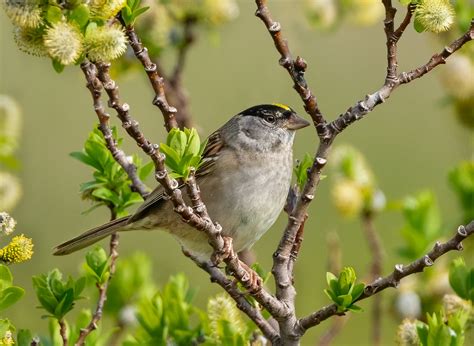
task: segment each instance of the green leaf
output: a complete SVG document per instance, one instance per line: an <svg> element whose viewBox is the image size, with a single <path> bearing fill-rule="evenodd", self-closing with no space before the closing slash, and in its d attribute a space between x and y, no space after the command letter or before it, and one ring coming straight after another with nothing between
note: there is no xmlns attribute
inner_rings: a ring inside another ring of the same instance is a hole
<svg viewBox="0 0 474 346"><path fill-rule="evenodd" d="M90 166L98 170L102 170L102 166L92 157L82 152L71 152L69 155L74 158L85 164Z"/></svg>
<svg viewBox="0 0 474 346"><path fill-rule="evenodd" d="M416 31L416 32L421 33L425 31L425 28L419 19L418 16L415 16L414 22L413 24Z"/></svg>
<svg viewBox="0 0 474 346"><path fill-rule="evenodd" d="M60 7L54 6L48 6L46 13L46 19L50 24L54 24L60 22L62 19L62 11Z"/></svg>
<svg viewBox="0 0 474 346"><path fill-rule="evenodd" d="M184 131L182 131L176 128L174 128L169 132L168 136L167 141L168 146L174 150L179 158L183 157L185 153L187 141L187 137Z"/></svg>
<svg viewBox="0 0 474 346"><path fill-rule="evenodd" d="M467 267L462 257L460 257L453 260L450 266L449 275L449 281L451 286L458 296L462 298L467 300L471 298L469 295L469 291L474 285L474 268L470 270Z"/></svg>
<svg viewBox="0 0 474 346"><path fill-rule="evenodd" d="M352 298L353 301L357 300L362 294L364 290L365 285L363 283L359 283L354 286L351 294Z"/></svg>
<svg viewBox="0 0 474 346"><path fill-rule="evenodd" d="M108 278L108 274L105 273L108 269L108 257L104 249L99 246L95 246L92 250L88 251L86 255L86 263L93 273L99 284L101 284Z"/></svg>
<svg viewBox="0 0 474 346"><path fill-rule="evenodd" d="M352 312L362 312L363 310L362 308L356 305L352 305L347 308L347 309Z"/></svg>
<svg viewBox="0 0 474 346"><path fill-rule="evenodd" d="M89 8L88 6L84 4L80 4L71 11L69 15L69 19L77 23L81 29L82 28L85 27L89 20L90 12Z"/></svg>
<svg viewBox="0 0 474 346"><path fill-rule="evenodd" d="M0 311L1 311L9 307L21 299L25 292L23 288L18 287L14 286L11 286L0 291Z"/></svg>
<svg viewBox="0 0 474 346"><path fill-rule="evenodd" d="M140 167L139 166L138 172L139 178L142 180L144 180L153 172L154 168L154 163L151 161L146 164Z"/></svg>
<svg viewBox="0 0 474 346"><path fill-rule="evenodd" d="M200 140L199 136L197 132L194 128L192 128L189 133L188 138L188 143L186 147L185 154L187 155L196 156L199 154L201 146L200 145Z"/></svg>
<svg viewBox="0 0 474 346"><path fill-rule="evenodd" d="M13 278L11 272L7 266L2 264L0 264L0 290L2 290L6 288L11 286L13 282Z"/></svg>
<svg viewBox="0 0 474 346"><path fill-rule="evenodd" d="M57 73L61 73L64 69L65 67L66 66L62 64L58 61L54 59L52 59L52 65L54 69Z"/></svg>
<svg viewBox="0 0 474 346"><path fill-rule="evenodd" d="M33 338L31 331L27 329L20 329L17 334L17 342L18 346L30 346L32 342Z"/></svg>

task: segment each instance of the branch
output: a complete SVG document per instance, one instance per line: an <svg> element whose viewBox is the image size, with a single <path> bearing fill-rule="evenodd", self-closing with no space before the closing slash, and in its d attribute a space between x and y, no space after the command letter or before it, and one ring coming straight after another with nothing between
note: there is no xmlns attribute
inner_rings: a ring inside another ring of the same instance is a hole
<svg viewBox="0 0 474 346"><path fill-rule="evenodd" d="M137 174L137 169L135 165L128 160L124 152L117 148L117 144L113 138L112 132L110 128L109 121L110 116L106 113L104 108L100 99L101 95L102 86L100 82L97 78L97 72L95 66L87 61L81 64L81 68L87 81L87 87L89 90L93 99L94 109L99 120L99 129L103 135L108 149L117 163L123 168L132 182L131 186L132 190L138 192L143 198L148 194L149 190L146 186L140 179Z"/></svg>
<svg viewBox="0 0 474 346"><path fill-rule="evenodd" d="M427 63L415 69L408 72L403 72L397 76L397 78L389 83L385 83L381 88L372 94L367 95L364 99L359 101L336 119L327 125L334 136L342 131L348 126L356 121L361 119L378 105L386 101L394 90L400 85L409 83L413 80L423 76L439 65L445 63L446 59L468 42L474 40L474 19L472 19L470 29L459 38L443 49L442 53L434 54Z"/></svg>
<svg viewBox="0 0 474 346"><path fill-rule="evenodd" d="M112 233L110 241L110 265L109 270L110 274L106 282L101 285L97 285L99 292L99 296L97 304L96 309L89 324L84 328L83 327L80 331L79 337L75 345L78 346L84 345L86 337L93 331L97 328L97 324L102 317L104 305L107 298L107 293L108 287L113 276L115 272L116 266L116 261L119 255L117 250L119 242L119 233Z"/></svg>
<svg viewBox="0 0 474 346"><path fill-rule="evenodd" d="M184 254L198 264L198 266L209 274L211 282L219 284L235 301L239 309L252 319L262 332L265 337L273 343L278 341L279 335L266 319L262 315L258 308L249 303L241 291L237 287L235 282L229 279L211 262L201 262L196 258L193 257L190 253L183 251Z"/></svg>
<svg viewBox="0 0 474 346"><path fill-rule="evenodd" d="M189 49L195 41L194 28L195 23L196 25L196 19L191 17L184 20L183 27L183 41L178 49L177 61L174 67L173 71L169 80L172 85L175 85L181 82L182 74L185 64L187 56Z"/></svg>
<svg viewBox="0 0 474 346"><path fill-rule="evenodd" d="M165 126L168 132L172 128L178 126L175 116L177 109L169 105L165 94L163 78L158 74L156 64L153 63L149 57L147 48L143 46L136 33L133 26L125 26L125 31L131 47L135 55L142 64L155 93L155 96L153 100L153 104L158 107L163 115L165 122Z"/></svg>
<svg viewBox="0 0 474 346"><path fill-rule="evenodd" d="M155 167L155 178L163 187L166 193L170 198L175 210L182 218L188 224L200 231L204 231L208 237L210 245L213 247L215 254L213 257L224 260L229 270L244 287L250 290L254 289L253 284L255 278L259 279L258 275L238 259L231 246L229 248L229 240L222 236L222 230L220 225L212 222L208 215L204 204L199 195L199 189L193 176L187 182L187 187L194 209L186 205L178 183L175 179L171 179L168 174L164 164L164 155L158 151L158 147L147 140L143 134L138 128L138 123L130 117L128 106L124 105L120 105L117 87L108 72L110 65L102 63L97 65L99 70L99 77L104 85L109 96L111 106L115 108L129 135L134 138L138 145L153 160ZM275 298L262 288L256 292L252 292L252 296L270 312L276 313L282 309L282 305Z"/></svg>
<svg viewBox="0 0 474 346"><path fill-rule="evenodd" d="M308 86L304 76L307 66L306 62L299 56L294 60L289 49L287 40L282 37L281 30L281 26L279 22L273 21L269 10L266 4L266 0L256 0L257 8L255 15L261 19L265 25L273 40L276 48L281 56L279 61L280 65L286 69L294 83L294 89L297 91L304 103L306 112L310 115L316 128L319 138L327 137L329 134L326 128L326 121L320 110L315 96Z"/></svg>
<svg viewBox="0 0 474 346"><path fill-rule="evenodd" d="M382 275L383 257L383 252L382 243L374 225L374 215L370 212L365 212L362 216L363 226L372 258L370 274L370 280L373 281L377 280ZM382 303L381 296L377 294L374 298L372 309L372 337L373 345L380 345L381 341L382 315Z"/></svg>
<svg viewBox="0 0 474 346"><path fill-rule="evenodd" d="M63 342L63 346L68 346L68 338L67 327L65 321L62 319L57 321L60 327L60 330L59 330L61 338Z"/></svg>
<svg viewBox="0 0 474 346"><path fill-rule="evenodd" d="M384 30L386 35L387 55L387 72L385 82L385 84L389 84L396 79L398 63L397 62L397 50L396 41L393 35L394 33L394 21L396 10L392 5L391 0L382 0L385 10Z"/></svg>
<svg viewBox="0 0 474 346"><path fill-rule="evenodd" d="M426 255L407 265L397 264L393 272L389 275L383 278L377 279L365 287L364 292L357 301L363 300L376 294L390 287L398 287L400 280L410 275L423 271L424 268L432 266L437 259L450 251L456 250L459 251L463 250L462 241L470 236L474 233L474 220L465 226L459 226L456 233L451 239L444 243L436 242L432 250L427 253ZM299 320L298 332L302 335L309 328L317 325L328 318L337 314L337 305L333 304L324 307L308 316Z"/></svg>
<svg viewBox="0 0 474 346"><path fill-rule="evenodd" d="M394 32L394 23L395 11L390 0L383 0L386 11L385 28L387 40L387 75L384 85L377 91L356 104L329 124L326 123L318 107L314 96L304 79L306 64L302 58L292 59L287 43L282 37L280 24L273 21L265 0L255 0L257 7L256 15L263 21L273 40L276 48L281 56L280 63L288 72L294 83L294 87L304 102L306 110L312 118L317 130L320 141L312 166L308 171L308 178L301 195L297 200L296 205L288 218L288 222L273 258L273 265L272 272L274 276L276 287L276 298L285 305L284 315L273 315L279 323L282 344L289 345L298 344L298 340L307 328L299 328L298 323L295 319L295 309L294 304L296 292L293 286L289 263L291 256L291 251L294 247L297 240L298 231L303 223L310 202L314 199L317 187L321 178L321 172L327 161L328 154L333 142L337 135L354 122L361 118L387 99L395 88L423 75L445 60L451 54L467 42L473 39L473 24L468 32L445 49L439 58L437 54L425 65L408 73L403 73L397 76L396 44L410 21L412 14L408 13L398 29ZM334 315L337 309L335 305L323 308L321 313L324 317L327 314Z"/></svg>

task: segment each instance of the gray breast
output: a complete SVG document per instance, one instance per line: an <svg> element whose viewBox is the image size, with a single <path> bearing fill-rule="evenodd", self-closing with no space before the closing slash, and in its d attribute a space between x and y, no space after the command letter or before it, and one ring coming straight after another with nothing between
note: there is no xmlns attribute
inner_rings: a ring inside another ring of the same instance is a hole
<svg viewBox="0 0 474 346"><path fill-rule="evenodd" d="M284 205L291 181L292 159L291 150L286 150L273 153L257 153L249 157L240 157L234 152L223 152L218 164L227 168L216 167L217 174L206 178L200 183L203 199L208 208L211 218L222 225L224 235L232 237L235 250L240 251L252 246L275 222ZM269 170L268 167L277 167Z"/></svg>

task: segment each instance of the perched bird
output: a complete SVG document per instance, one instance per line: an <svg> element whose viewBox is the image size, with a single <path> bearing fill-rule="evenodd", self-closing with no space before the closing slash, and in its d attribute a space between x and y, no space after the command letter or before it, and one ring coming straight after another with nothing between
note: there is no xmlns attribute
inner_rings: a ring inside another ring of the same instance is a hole
<svg viewBox="0 0 474 346"><path fill-rule="evenodd" d="M232 118L224 125L210 136L203 154L203 162L195 175L201 191L201 197L206 206L210 217L221 224L223 235L232 238L234 250L238 252L249 248L273 225L284 206L290 185L293 165L292 148L296 130L306 127L310 123L297 115L291 108L281 104L266 104L252 107L243 111ZM65 255L86 247L118 231L145 230L164 230L173 235L187 252L202 261L209 260L213 250L209 244L206 234L195 229L183 222L173 210L172 203L164 198L164 189L159 185L146 199L133 215L117 219L88 231L56 247L54 251L54 255Z"/></svg>

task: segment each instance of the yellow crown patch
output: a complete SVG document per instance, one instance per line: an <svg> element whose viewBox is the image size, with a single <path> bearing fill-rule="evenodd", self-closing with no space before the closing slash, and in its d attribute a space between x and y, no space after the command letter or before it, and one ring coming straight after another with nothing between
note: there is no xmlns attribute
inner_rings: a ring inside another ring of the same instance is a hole
<svg viewBox="0 0 474 346"><path fill-rule="evenodd" d="M287 111L290 111L291 110L290 107L284 104L278 103L273 103L272 105L279 107Z"/></svg>

